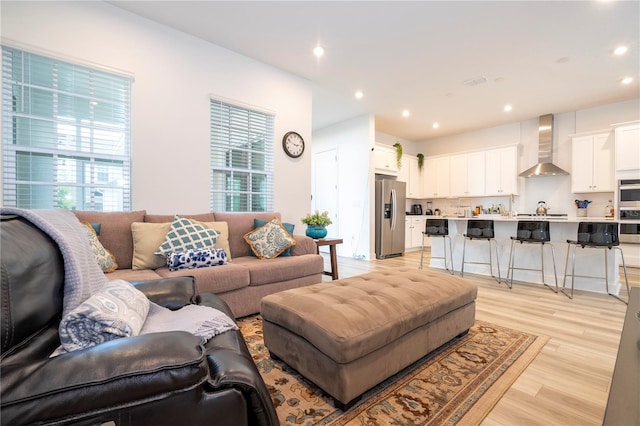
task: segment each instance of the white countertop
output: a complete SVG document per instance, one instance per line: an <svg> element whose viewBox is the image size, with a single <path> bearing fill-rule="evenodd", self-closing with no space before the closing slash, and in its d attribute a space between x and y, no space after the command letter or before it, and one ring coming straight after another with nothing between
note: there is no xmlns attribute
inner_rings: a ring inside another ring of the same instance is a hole
<svg viewBox="0 0 640 426"><path fill-rule="evenodd" d="M518 217L501 216L495 215L482 215L478 217L464 217L445 215L428 215L422 217L431 218L446 218L452 220L460 220L462 221L472 219L487 219L499 222L517 222L523 220L543 220L551 222L563 223L595 222L613 222L633 224L640 224L640 220L617 220L613 218L597 217L580 217L572 216L566 217L536 216L526 217L522 216Z"/></svg>

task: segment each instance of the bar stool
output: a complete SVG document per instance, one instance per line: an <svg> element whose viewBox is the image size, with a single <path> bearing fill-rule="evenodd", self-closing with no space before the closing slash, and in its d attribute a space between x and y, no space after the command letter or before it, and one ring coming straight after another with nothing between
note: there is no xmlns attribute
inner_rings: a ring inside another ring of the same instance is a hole
<svg viewBox="0 0 640 426"><path fill-rule="evenodd" d="M436 256L438 257L430 256L433 258L443 258L445 263L445 269L452 274L454 273L453 268L452 249L451 238L449 237L448 224L448 219L427 219L425 229L422 233L423 234L422 243L422 249L420 261L420 269L423 269L424 246L424 241L425 237L443 237L443 242L444 256ZM451 270L448 266L446 241L449 240L449 251L450 255L449 257L451 264Z"/></svg>
<svg viewBox="0 0 640 426"><path fill-rule="evenodd" d="M536 220L534 221L518 221L516 237L511 237L511 247L509 261L509 266L507 276L507 286L512 289L513 281L513 270L519 270L540 271L542 275L542 280L543 284L556 293L559 291L558 284L555 259L555 251L553 246L550 242L549 222ZM540 244L541 268L537 269L514 267L514 246L516 242L534 244ZM544 250L545 244L551 248L555 281L555 289L545 283L544 264Z"/></svg>
<svg viewBox="0 0 640 426"><path fill-rule="evenodd" d="M611 249L615 249L619 250L621 256L627 291L629 295L629 287L626 266L622 249L619 247L618 226L618 222L580 222L578 225L577 240L567 240L568 246L562 292L572 300L574 292L574 282L575 276L605 279L605 287L608 294L627 304L629 303L618 296L609 292L608 280L608 253ZM605 277L587 276L575 275L575 260L576 250L579 245L582 248L587 248L604 249L605 273ZM569 252L572 251L571 288L570 294L565 291L565 286L568 270Z"/></svg>
<svg viewBox="0 0 640 426"><path fill-rule="evenodd" d="M463 277L465 263L480 264L486 264L490 265L491 272L491 276L499 282L501 282L499 262L498 257L497 244L494 239L494 220L469 220L467 223L467 231L464 236L463 252L461 270L461 277ZM475 240L486 240L489 244L489 262L471 262L465 261L466 245L467 240L472 241ZM496 257L496 261L498 273L497 277L493 275L493 266L491 250L491 241L494 241Z"/></svg>

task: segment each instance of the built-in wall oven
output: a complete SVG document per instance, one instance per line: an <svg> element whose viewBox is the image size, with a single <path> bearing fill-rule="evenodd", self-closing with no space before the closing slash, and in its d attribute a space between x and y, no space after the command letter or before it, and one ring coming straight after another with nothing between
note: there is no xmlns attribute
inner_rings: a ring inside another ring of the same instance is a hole
<svg viewBox="0 0 640 426"><path fill-rule="evenodd" d="M640 179L623 179L618 181L618 199L619 217L621 221L630 220L636 220L640 221Z"/></svg>
<svg viewBox="0 0 640 426"><path fill-rule="evenodd" d="M626 266L640 268L640 179L622 179L618 181L618 196L619 240L623 249Z"/></svg>
<svg viewBox="0 0 640 426"><path fill-rule="evenodd" d="M621 243L634 244L640 244L640 223L627 223L620 221L619 240Z"/></svg>

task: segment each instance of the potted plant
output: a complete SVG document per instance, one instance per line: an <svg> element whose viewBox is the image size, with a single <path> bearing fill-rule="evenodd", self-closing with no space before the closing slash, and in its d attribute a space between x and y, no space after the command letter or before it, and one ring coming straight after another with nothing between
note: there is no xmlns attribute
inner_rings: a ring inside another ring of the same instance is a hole
<svg viewBox="0 0 640 426"><path fill-rule="evenodd" d="M424 156L422 153L418 153L417 155L418 161L418 167L419 171L422 171L423 166L424 162Z"/></svg>
<svg viewBox="0 0 640 426"><path fill-rule="evenodd" d="M397 142L392 146L395 148L397 165L398 169L400 169L402 164L401 159L402 161L403 149L402 145L398 142Z"/></svg>
<svg viewBox="0 0 640 426"><path fill-rule="evenodd" d="M306 235L314 239L318 239L326 237L327 233L326 226L332 224L328 211L325 211L321 213L317 209L313 215L308 213L306 217L301 219L302 223L307 225Z"/></svg>

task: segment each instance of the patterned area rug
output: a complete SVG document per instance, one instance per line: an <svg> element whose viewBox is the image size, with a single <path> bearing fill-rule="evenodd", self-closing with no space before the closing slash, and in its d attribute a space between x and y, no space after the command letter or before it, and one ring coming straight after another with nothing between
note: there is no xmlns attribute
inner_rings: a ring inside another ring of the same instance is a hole
<svg viewBox="0 0 640 426"><path fill-rule="evenodd" d="M345 413L335 408L332 399L317 387L281 361L272 360L263 342L261 317L257 315L240 320L239 325L253 357L270 392L282 425L367 425L371 426L394 425L430 425L479 424L539 352L548 339L480 321L476 322L467 335L453 340L367 392L359 403Z"/></svg>

